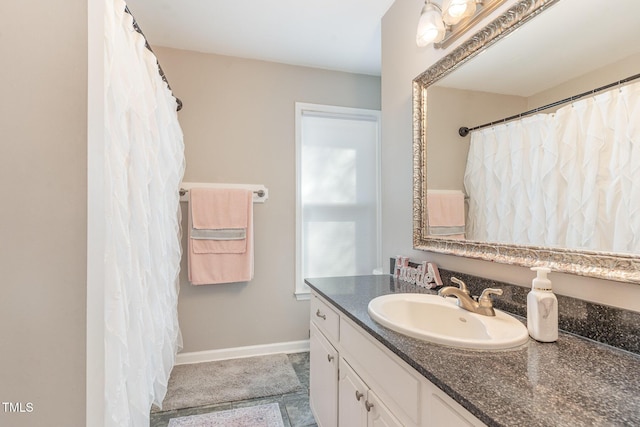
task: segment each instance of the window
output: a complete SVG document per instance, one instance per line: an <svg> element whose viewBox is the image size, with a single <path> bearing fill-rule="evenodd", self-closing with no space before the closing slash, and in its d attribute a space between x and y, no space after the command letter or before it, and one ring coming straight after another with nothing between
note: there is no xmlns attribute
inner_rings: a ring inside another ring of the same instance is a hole
<svg viewBox="0 0 640 427"><path fill-rule="evenodd" d="M304 278L370 274L382 265L380 235L380 111L296 103L296 169L297 173L296 248L296 296L300 299L308 298L309 289L304 283Z"/></svg>

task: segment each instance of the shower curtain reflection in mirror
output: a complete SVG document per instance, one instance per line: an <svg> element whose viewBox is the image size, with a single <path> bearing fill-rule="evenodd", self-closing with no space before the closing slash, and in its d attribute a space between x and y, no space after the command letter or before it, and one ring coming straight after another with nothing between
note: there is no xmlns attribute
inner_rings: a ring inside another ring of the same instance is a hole
<svg viewBox="0 0 640 427"><path fill-rule="evenodd" d="M635 83L599 94L564 107L552 114L540 114L473 132L464 179L465 190L469 198L467 236L468 240L630 253L640 253L640 83Z"/></svg>

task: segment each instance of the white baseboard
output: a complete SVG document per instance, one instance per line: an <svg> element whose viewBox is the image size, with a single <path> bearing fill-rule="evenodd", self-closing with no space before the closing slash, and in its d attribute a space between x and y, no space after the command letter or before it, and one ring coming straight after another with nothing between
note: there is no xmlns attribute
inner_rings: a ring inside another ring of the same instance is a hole
<svg viewBox="0 0 640 427"><path fill-rule="evenodd" d="M246 357L265 355L279 353L296 353L309 351L309 340L278 343L241 347L222 349L194 352L179 353L176 358L176 365L188 364L214 361Z"/></svg>

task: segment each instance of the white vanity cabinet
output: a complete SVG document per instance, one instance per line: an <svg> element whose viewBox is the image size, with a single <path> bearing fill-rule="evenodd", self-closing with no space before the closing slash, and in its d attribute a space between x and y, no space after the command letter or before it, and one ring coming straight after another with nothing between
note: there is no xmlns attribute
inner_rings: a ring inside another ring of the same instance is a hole
<svg viewBox="0 0 640 427"><path fill-rule="evenodd" d="M340 357L338 389L338 425L344 426L363 427L380 427L384 426L393 427L402 427L402 425L392 414L389 410L375 394L363 381L344 359Z"/></svg>
<svg viewBox="0 0 640 427"><path fill-rule="evenodd" d="M312 292L311 301L310 349L310 405L319 427L341 427L398 426L409 427L472 426L479 427L485 425L352 321L316 294Z"/></svg>
<svg viewBox="0 0 640 427"><path fill-rule="evenodd" d="M312 297L311 312L317 318L311 320L310 329L310 407L319 427L332 427L337 425L338 405L338 374L339 358L338 351L325 335L335 335L337 340L339 316L334 311L316 298Z"/></svg>
<svg viewBox="0 0 640 427"><path fill-rule="evenodd" d="M322 427L328 427L335 426L337 422L338 400L338 354L336 350L317 329L313 324L310 335L310 396L311 408L316 420L317 424Z"/></svg>

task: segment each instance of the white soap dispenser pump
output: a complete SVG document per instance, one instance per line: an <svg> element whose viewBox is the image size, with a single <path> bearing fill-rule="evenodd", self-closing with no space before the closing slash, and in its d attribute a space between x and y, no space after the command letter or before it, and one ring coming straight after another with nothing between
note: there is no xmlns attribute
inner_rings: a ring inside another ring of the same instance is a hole
<svg viewBox="0 0 640 427"><path fill-rule="evenodd" d="M557 299L552 290L552 286L551 281L547 278L547 274L550 273L550 269L546 267L532 267L531 270L536 271L538 276L532 281L532 288L527 297L527 325L530 336L534 339L541 342L553 342L558 340L558 306Z"/></svg>

